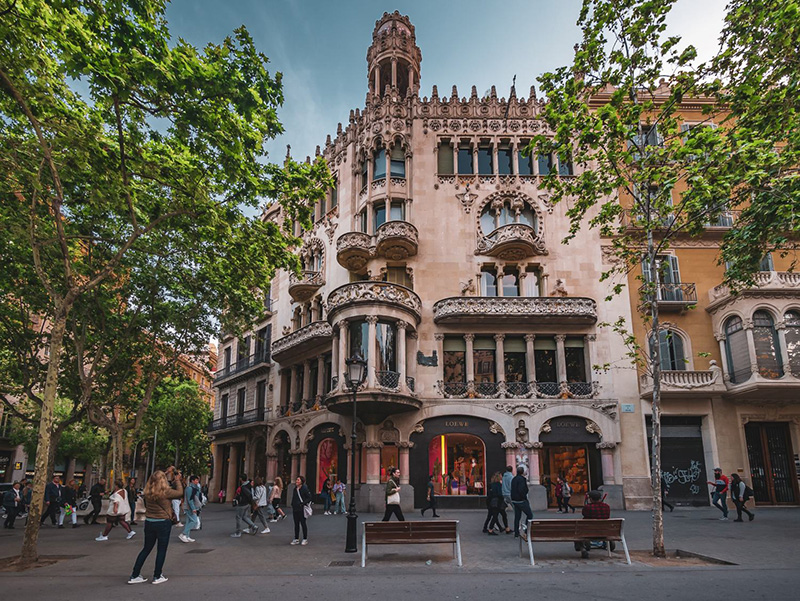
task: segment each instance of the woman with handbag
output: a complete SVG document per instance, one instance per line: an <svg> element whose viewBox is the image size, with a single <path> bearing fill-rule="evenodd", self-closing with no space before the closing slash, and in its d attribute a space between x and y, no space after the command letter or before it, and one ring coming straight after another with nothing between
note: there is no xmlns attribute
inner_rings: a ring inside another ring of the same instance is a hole
<svg viewBox="0 0 800 601"><path fill-rule="evenodd" d="M387 481L385 492L386 494L386 507L384 516L382 521L389 521L392 514L396 516L399 521L405 521L400 505L400 489L399 482L400 472L399 468L390 467L388 471L389 477Z"/></svg>
<svg viewBox="0 0 800 601"><path fill-rule="evenodd" d="M295 483L295 488L292 498L292 504L294 524L294 538L290 544L293 545L307 545L308 540L307 523L307 518L311 516L312 512L311 504L313 500L312 494L306 485L304 476L297 476ZM302 541L299 536L301 526L303 535Z"/></svg>
<svg viewBox="0 0 800 601"><path fill-rule="evenodd" d="M136 533L129 526L125 518L131 511L123 481L117 479L114 483L114 491L109 499L109 505L106 518L106 525L102 534L95 539L97 541L107 541L109 533L114 526L121 525L127 533L127 539L131 539Z"/></svg>
<svg viewBox="0 0 800 601"><path fill-rule="evenodd" d="M158 544L154 572L153 584L160 584L168 580L162 573L173 523L178 518L173 514L171 499L179 499L183 496L184 490L180 477L180 473L175 474L175 467L168 468L166 473L160 470L155 471L148 480L144 490L144 499L146 510L144 545L137 558L128 584L139 584L147 581L140 574L143 565L156 543ZM171 486L168 476L173 477Z"/></svg>

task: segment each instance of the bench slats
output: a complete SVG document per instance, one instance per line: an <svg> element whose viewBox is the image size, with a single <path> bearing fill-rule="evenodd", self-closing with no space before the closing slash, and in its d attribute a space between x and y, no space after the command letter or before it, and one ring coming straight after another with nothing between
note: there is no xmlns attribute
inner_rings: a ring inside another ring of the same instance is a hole
<svg viewBox="0 0 800 601"><path fill-rule="evenodd" d="M461 566L460 538L458 532L458 520L427 522L420 521L402 522L363 522L362 547L362 567L365 567L367 545L374 544L453 544L459 566Z"/></svg>
<svg viewBox="0 0 800 601"><path fill-rule="evenodd" d="M575 519L533 520L528 521L528 547L532 566L535 566L532 542L571 542L601 540L622 542L628 564L630 565L630 558L623 532L624 518L612 518L607 520ZM520 553L522 550L522 541L520 541Z"/></svg>

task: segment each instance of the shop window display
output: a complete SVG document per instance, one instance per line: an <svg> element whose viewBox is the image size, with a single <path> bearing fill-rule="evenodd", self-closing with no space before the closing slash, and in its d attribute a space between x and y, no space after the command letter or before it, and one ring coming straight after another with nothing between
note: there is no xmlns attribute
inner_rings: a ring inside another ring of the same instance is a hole
<svg viewBox="0 0 800 601"><path fill-rule="evenodd" d="M318 481L316 491L322 490L322 485L327 477L331 477L335 482L338 472L338 468L337 464L338 456L338 443L332 438L326 438L319 443L317 453L317 462L318 468L317 477Z"/></svg>
<svg viewBox="0 0 800 601"><path fill-rule="evenodd" d="M542 455L542 472L554 485L558 477L565 478L572 488L573 492L570 505L578 507L583 505L585 495L588 491L588 485L590 478L588 459L588 448L584 445L565 445L561 446L545 446ZM554 499L550 503L552 507Z"/></svg>
<svg viewBox="0 0 800 601"><path fill-rule="evenodd" d="M435 491L437 495L484 495L486 490L485 469L485 447L483 441L478 437L467 434L447 434L433 438L429 446L428 454L429 458L429 473L433 475Z"/></svg>
<svg viewBox="0 0 800 601"><path fill-rule="evenodd" d="M386 444L381 450L381 455L380 478L381 483L387 482L389 470L392 467L397 467L399 459L397 446Z"/></svg>

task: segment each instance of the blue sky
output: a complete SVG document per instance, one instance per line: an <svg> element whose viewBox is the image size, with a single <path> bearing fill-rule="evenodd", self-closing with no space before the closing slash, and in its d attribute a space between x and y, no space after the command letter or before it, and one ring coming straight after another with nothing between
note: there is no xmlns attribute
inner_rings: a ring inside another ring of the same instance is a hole
<svg viewBox="0 0 800 601"><path fill-rule="evenodd" d="M279 114L287 133L269 144L271 161L281 161L287 144L291 144L293 157L300 159L314 152L315 145L323 145L327 134L335 135L337 122L346 123L351 109L363 107L367 88L366 54L375 22L385 12L399 11L409 16L416 29L417 42L422 52L421 95L429 96L433 84L448 95L452 86L457 84L460 96L468 96L472 85L481 93L495 85L500 96L507 96L513 76L517 74L517 94L525 97L539 74L568 63L580 33L575 25L581 0L452 0L445 2L430 0L400 0L389 3L379 0L172 0L167 13L172 34L201 47L210 42L218 43L236 27L246 25L259 49L271 60L271 70L283 72L285 103ZM698 48L701 59L712 56L724 14L725 0L679 0L670 18L670 35L678 34Z"/></svg>

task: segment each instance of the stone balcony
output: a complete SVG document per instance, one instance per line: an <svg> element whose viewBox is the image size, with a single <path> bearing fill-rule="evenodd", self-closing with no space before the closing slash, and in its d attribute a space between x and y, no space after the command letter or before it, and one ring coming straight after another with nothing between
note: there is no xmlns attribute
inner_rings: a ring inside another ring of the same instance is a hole
<svg viewBox="0 0 800 601"><path fill-rule="evenodd" d="M661 372L661 396L665 399L675 399L705 397L711 394L723 394L727 390L722 371L712 359L709 370L665 370ZM641 374L640 379L640 395L642 399L652 398L653 386L653 378L648 374Z"/></svg>
<svg viewBox="0 0 800 601"><path fill-rule="evenodd" d="M697 304L697 295L695 283L663 283L658 285L656 293L656 301L661 312L683 312ZM646 284L639 288L640 294L647 285Z"/></svg>
<svg viewBox="0 0 800 601"><path fill-rule="evenodd" d="M401 389L398 374L394 372L378 372L376 387L372 389L365 385L356 394L356 407L358 418L368 425L378 424L391 415L418 410L422 408L422 402L407 386ZM351 416L353 412L353 396L350 391L340 391L331 394L326 401L326 407L332 412L347 416Z"/></svg>
<svg viewBox="0 0 800 601"><path fill-rule="evenodd" d="M537 235L537 231L529 225L521 223L512 223L499 227L487 236L479 236L477 248L475 254L490 256L505 260L521 260L536 255L546 254L546 249L543 240Z"/></svg>
<svg viewBox="0 0 800 601"><path fill-rule="evenodd" d="M724 284L719 285L709 290L709 304L706 310L713 313L720 308L737 299L757 294L762 298L767 297L795 297L800 296L800 273L794 272L787 272L766 271L755 274L754 286L740 291L738 295L734 295L728 286Z"/></svg>
<svg viewBox="0 0 800 601"><path fill-rule="evenodd" d="M299 277L294 273L290 273L288 291L293 300L297 302L304 302L310 299L325 283L324 277L322 271L316 271L304 270Z"/></svg>
<svg viewBox="0 0 800 601"><path fill-rule="evenodd" d="M404 286L388 282L372 281L362 281L346 284L333 290L328 296L326 303L329 319L333 320L336 313L345 312L355 315L365 315L367 306L371 306L371 313L378 314L393 314L400 313L399 317L411 315L418 324L420 320L422 304L418 295Z"/></svg>
<svg viewBox="0 0 800 601"><path fill-rule="evenodd" d="M735 402L752 403L757 403L761 405L768 405L773 403L790 404L800 403L800 377L784 371L780 377L765 377L757 371L745 379L743 377L735 382L731 381L725 381L726 391L725 398Z"/></svg>
<svg viewBox="0 0 800 601"><path fill-rule="evenodd" d="M265 349L248 356L239 358L236 362L229 365L218 368L214 374L214 386L220 386L223 381L226 386L240 380L245 379L253 375L264 373L270 368L271 362L271 356L268 348Z"/></svg>
<svg viewBox="0 0 800 601"><path fill-rule="evenodd" d="M497 323L509 324L516 323L528 325L535 324L554 324L587 325L595 323L597 319L596 303L593 299L581 297L450 297L438 301L433 305L434 323L486 324Z"/></svg>
<svg viewBox="0 0 800 601"><path fill-rule="evenodd" d="M458 382L444 382L440 380L436 386L444 398L491 399L528 399L532 398L553 399L589 399L596 398L599 393L599 382L593 382Z"/></svg>
<svg viewBox="0 0 800 601"><path fill-rule="evenodd" d="M382 257L392 261L402 261L417 254L419 234L417 228L409 222L393 220L383 223L378 229L374 236L359 232L348 232L339 237L337 241L337 262L348 270L361 274L366 268L368 261L373 258Z"/></svg>
<svg viewBox="0 0 800 601"><path fill-rule="evenodd" d="M326 321L315 321L275 341L272 345L272 356L277 362L284 363L318 348L330 344L332 339L332 326Z"/></svg>
<svg viewBox="0 0 800 601"><path fill-rule="evenodd" d="M209 433L227 430L237 429L251 426L254 424L259 424L269 420L271 415L270 410L263 408L258 408L213 420L209 425L208 429Z"/></svg>

